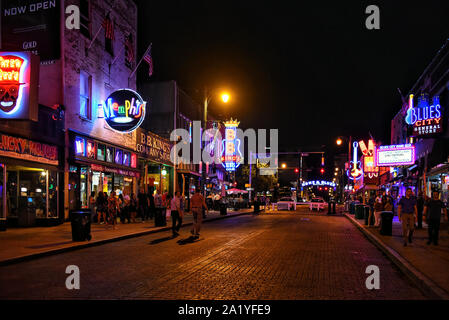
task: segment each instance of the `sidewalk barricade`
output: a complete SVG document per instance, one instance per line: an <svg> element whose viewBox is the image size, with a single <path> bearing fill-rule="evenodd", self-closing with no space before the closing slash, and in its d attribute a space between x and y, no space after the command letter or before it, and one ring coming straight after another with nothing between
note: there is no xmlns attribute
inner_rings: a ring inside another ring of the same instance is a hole
<svg viewBox="0 0 449 320"><path fill-rule="evenodd" d="M91 240L91 209L82 209L80 210L74 210L70 211L70 216L72 236L72 241L80 241Z"/></svg>
<svg viewBox="0 0 449 320"><path fill-rule="evenodd" d="M392 226L393 216L393 212L389 211L384 211L382 212L381 213L380 232L380 234L385 235L391 236L392 234Z"/></svg>

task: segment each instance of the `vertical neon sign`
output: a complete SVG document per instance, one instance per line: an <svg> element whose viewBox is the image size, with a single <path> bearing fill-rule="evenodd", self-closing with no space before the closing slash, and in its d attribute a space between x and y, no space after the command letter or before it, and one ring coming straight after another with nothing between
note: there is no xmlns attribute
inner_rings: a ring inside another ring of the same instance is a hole
<svg viewBox="0 0 449 320"><path fill-rule="evenodd" d="M222 143L222 149L223 149L221 158L223 167L228 171L235 171L239 166L241 162L242 158L240 147L240 139L237 139L237 128L240 123L236 120L232 120L232 119L224 123L226 128L225 131L225 138Z"/></svg>

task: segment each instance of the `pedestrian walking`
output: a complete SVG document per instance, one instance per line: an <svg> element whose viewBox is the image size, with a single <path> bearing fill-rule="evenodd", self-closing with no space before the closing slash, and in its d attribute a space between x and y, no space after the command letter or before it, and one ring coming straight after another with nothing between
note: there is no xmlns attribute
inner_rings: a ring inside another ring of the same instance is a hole
<svg viewBox="0 0 449 320"><path fill-rule="evenodd" d="M117 214L119 207L118 200L116 196L115 192L112 191L108 199L108 224L112 224L114 231L116 228L116 224Z"/></svg>
<svg viewBox="0 0 449 320"><path fill-rule="evenodd" d="M424 210L424 214L426 221L428 225L428 233L429 239L428 237L427 245L429 245L433 242L434 245L438 245L439 237L439 231L441 219L441 212L444 210L445 215L447 219L449 219L447 209L444 204L440 199L440 195L438 191L432 191L432 199L426 203Z"/></svg>
<svg viewBox="0 0 449 320"><path fill-rule="evenodd" d="M411 188L407 188L405 196L401 198L398 208L398 216L399 220L402 224L403 235L404 239L404 246L407 246L407 239L408 243L412 243L412 240L417 212L416 198L413 195Z"/></svg>
<svg viewBox="0 0 449 320"><path fill-rule="evenodd" d="M97 212L98 222L100 224L102 224L107 222L106 216L107 214L107 210L106 206L107 198L106 200L103 192L99 192L96 201Z"/></svg>
<svg viewBox="0 0 449 320"><path fill-rule="evenodd" d="M197 239L199 238L202 221L203 216L202 213L202 209L208 210L204 197L202 196L200 192L200 188L196 188L195 193L192 197L191 200L192 212L194 221L192 230L191 231L192 235Z"/></svg>
<svg viewBox="0 0 449 320"><path fill-rule="evenodd" d="M154 188L150 186L148 194L149 204L149 218L152 219L154 218L155 214L155 203L153 193L154 195Z"/></svg>
<svg viewBox="0 0 449 320"><path fill-rule="evenodd" d="M381 215L382 211L384 211L384 204L381 196L377 196L375 200L374 207L374 214L375 222L374 226L377 227L381 226L380 225ZM369 222L368 223L369 225Z"/></svg>
<svg viewBox="0 0 449 320"><path fill-rule="evenodd" d="M125 222L125 201L122 193L118 197L117 202L118 200L118 215L120 219L120 221L123 225Z"/></svg>
<svg viewBox="0 0 449 320"><path fill-rule="evenodd" d="M145 222L147 218L148 208L148 198L143 189L142 187L139 192L137 196L138 202L138 211L143 223Z"/></svg>
<svg viewBox="0 0 449 320"><path fill-rule="evenodd" d="M137 199L135 194L133 193L131 193L130 202L129 208L130 218L133 223L137 222L135 221L137 213Z"/></svg>
<svg viewBox="0 0 449 320"><path fill-rule="evenodd" d="M181 206L181 198L180 193L178 190L170 201L170 205L172 222L172 232L174 237L178 235L179 235L179 231L181 227L182 223L183 214ZM169 194L168 199L172 198Z"/></svg>
<svg viewBox="0 0 449 320"><path fill-rule="evenodd" d="M420 191L418 195L417 202L417 229L422 229L423 213L425 201L422 190Z"/></svg>
<svg viewBox="0 0 449 320"><path fill-rule="evenodd" d="M131 223L131 219L130 210L131 199L129 195L127 194L125 194L123 198L124 198L124 218L129 222L127 223Z"/></svg>
<svg viewBox="0 0 449 320"><path fill-rule="evenodd" d="M91 219L92 223L94 221L94 217L97 215L96 210L96 206L95 191L92 191L89 198L89 207L91 211Z"/></svg>

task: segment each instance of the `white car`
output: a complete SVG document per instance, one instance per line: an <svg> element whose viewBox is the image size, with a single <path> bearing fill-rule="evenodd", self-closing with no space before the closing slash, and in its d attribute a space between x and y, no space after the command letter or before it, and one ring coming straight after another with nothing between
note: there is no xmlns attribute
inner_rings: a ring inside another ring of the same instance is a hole
<svg viewBox="0 0 449 320"><path fill-rule="evenodd" d="M294 208L295 202L289 197L281 197L277 203L277 209L280 210L290 210L290 208Z"/></svg>
<svg viewBox="0 0 449 320"><path fill-rule="evenodd" d="M313 211L315 208L317 211L324 210L326 202L321 198L312 198L310 202L310 211Z"/></svg>

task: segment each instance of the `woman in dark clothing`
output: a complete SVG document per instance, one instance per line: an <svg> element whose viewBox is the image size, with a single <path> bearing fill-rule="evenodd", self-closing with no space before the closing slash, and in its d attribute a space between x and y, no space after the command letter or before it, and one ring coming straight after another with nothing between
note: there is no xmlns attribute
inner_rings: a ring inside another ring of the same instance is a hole
<svg viewBox="0 0 449 320"><path fill-rule="evenodd" d="M106 200L103 192L99 192L96 201L97 211L98 219L98 223L103 223L107 222L106 217L106 209L105 204ZM103 218L103 222L101 222L101 218Z"/></svg>

